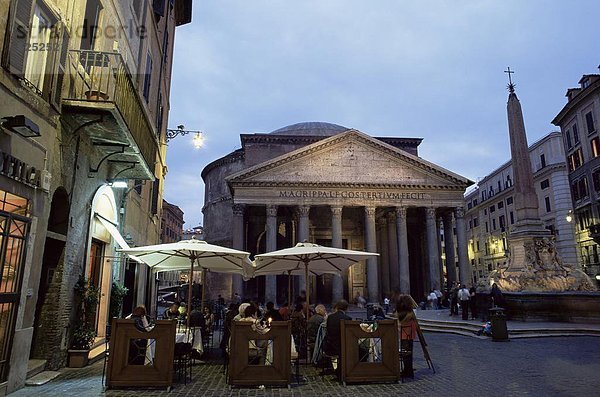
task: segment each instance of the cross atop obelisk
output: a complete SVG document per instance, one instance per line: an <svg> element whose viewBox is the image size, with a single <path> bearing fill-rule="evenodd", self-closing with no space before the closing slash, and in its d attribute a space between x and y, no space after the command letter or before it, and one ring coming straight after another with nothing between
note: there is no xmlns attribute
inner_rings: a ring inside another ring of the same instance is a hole
<svg viewBox="0 0 600 397"><path fill-rule="evenodd" d="M510 67L508 67L506 71L503 71L508 74L509 82L509 83L507 87L510 93L514 93L515 89L515 84L512 83L511 74L515 73L515 72L510 70Z"/></svg>

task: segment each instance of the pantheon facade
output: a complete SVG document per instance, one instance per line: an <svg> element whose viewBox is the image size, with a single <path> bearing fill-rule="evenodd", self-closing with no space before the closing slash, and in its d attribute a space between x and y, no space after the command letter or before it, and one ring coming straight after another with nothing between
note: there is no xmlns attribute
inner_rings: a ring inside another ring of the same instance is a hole
<svg viewBox="0 0 600 397"><path fill-rule="evenodd" d="M418 148L422 138L372 137L360 131L329 123L309 122L291 125L268 133L241 134L242 147L207 165L201 174L205 183L204 225L205 238L209 242L248 251L253 255L294 246L297 242L308 241L322 245L380 253L378 258L355 264L341 276L327 275L310 278L311 302L331 303L341 298L352 299L358 292L374 303L395 292L409 293L416 299L421 299L430 288L443 288L445 282L461 280L469 284L471 280L463 206L465 189L474 182L418 157ZM236 292L247 298L282 303L287 300L289 284L295 297L305 285L304 277L282 275L264 276L245 281L237 276L208 273L206 283L211 295L229 297Z"/></svg>

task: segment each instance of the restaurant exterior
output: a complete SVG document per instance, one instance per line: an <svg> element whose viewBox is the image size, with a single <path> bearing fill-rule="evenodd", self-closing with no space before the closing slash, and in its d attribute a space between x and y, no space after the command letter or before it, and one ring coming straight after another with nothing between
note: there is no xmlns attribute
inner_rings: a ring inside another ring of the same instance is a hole
<svg viewBox="0 0 600 397"><path fill-rule="evenodd" d="M131 306L153 302L146 266L125 260L116 250L126 245L145 245L159 242L163 179L166 173L166 134L173 46L176 27L191 22L191 0L136 2L29 0L0 1L0 38L1 54L0 81L0 396L24 386L31 365L36 370L55 370L65 366L76 326L77 310L74 298L79 279L83 278L100 294L87 335L96 336L94 343L103 347L108 323L112 282L126 282ZM115 182L123 182L127 187L118 189Z"/></svg>
<svg viewBox="0 0 600 397"><path fill-rule="evenodd" d="M258 254L288 247L305 240L317 244L379 253L380 257L353 266L341 277L326 275L320 276L311 282L311 301L328 303L342 298L351 299L360 293L370 301L379 301L395 292L410 293L418 299L430 288L440 288L446 280L470 280L464 220L463 193L471 181L418 157L419 138L382 137L377 138L331 123L297 123L269 133L241 134L242 148L211 163L201 172L206 185L204 212L205 237L208 242L224 245ZM286 275L264 276L245 282L235 276L208 274L208 290L215 295L231 296L236 292L249 298L282 303L287 300L288 279ZM293 290L297 295L305 281L296 275ZM441 252L441 228L452 233L445 232L445 252ZM443 258L452 265L446 268Z"/></svg>

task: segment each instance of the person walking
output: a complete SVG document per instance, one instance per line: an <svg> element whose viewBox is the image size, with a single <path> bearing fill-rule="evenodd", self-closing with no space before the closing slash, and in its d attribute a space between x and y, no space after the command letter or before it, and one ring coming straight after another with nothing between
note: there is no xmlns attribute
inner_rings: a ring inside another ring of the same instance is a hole
<svg viewBox="0 0 600 397"><path fill-rule="evenodd" d="M453 281L452 287L450 291L450 316L454 315L458 315L458 294L459 288L458 283L454 282Z"/></svg>
<svg viewBox="0 0 600 397"><path fill-rule="evenodd" d="M468 321L470 292L469 291L464 284L463 285L462 283L461 288L458 292L458 297L460 302L462 314L462 319Z"/></svg>
<svg viewBox="0 0 600 397"><path fill-rule="evenodd" d="M478 317L477 302L476 292L476 288L475 286L471 286L469 290L470 296L469 304L471 312L471 319L474 320Z"/></svg>

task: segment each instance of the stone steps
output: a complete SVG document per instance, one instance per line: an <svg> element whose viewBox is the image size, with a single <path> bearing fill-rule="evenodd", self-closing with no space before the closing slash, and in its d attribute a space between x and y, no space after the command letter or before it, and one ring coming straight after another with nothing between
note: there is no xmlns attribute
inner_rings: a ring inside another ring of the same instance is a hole
<svg viewBox="0 0 600 397"><path fill-rule="evenodd" d="M105 339L101 338L96 340L93 345L88 355L88 365L92 364L100 360L104 359L106 349L108 348L105 343Z"/></svg>
<svg viewBox="0 0 600 397"><path fill-rule="evenodd" d="M540 337L567 336L600 336L600 329L582 326L578 327L577 326L557 327L536 326L515 328L511 328L509 323L509 337L513 339ZM480 328L481 330L481 325L466 322L444 321L438 320L420 319L419 323L423 331L431 332L448 333L481 338L486 338L488 337L475 335Z"/></svg>
<svg viewBox="0 0 600 397"><path fill-rule="evenodd" d="M48 360L38 359L31 359L28 361L28 365L26 379L33 377L43 371L44 371L47 361Z"/></svg>

